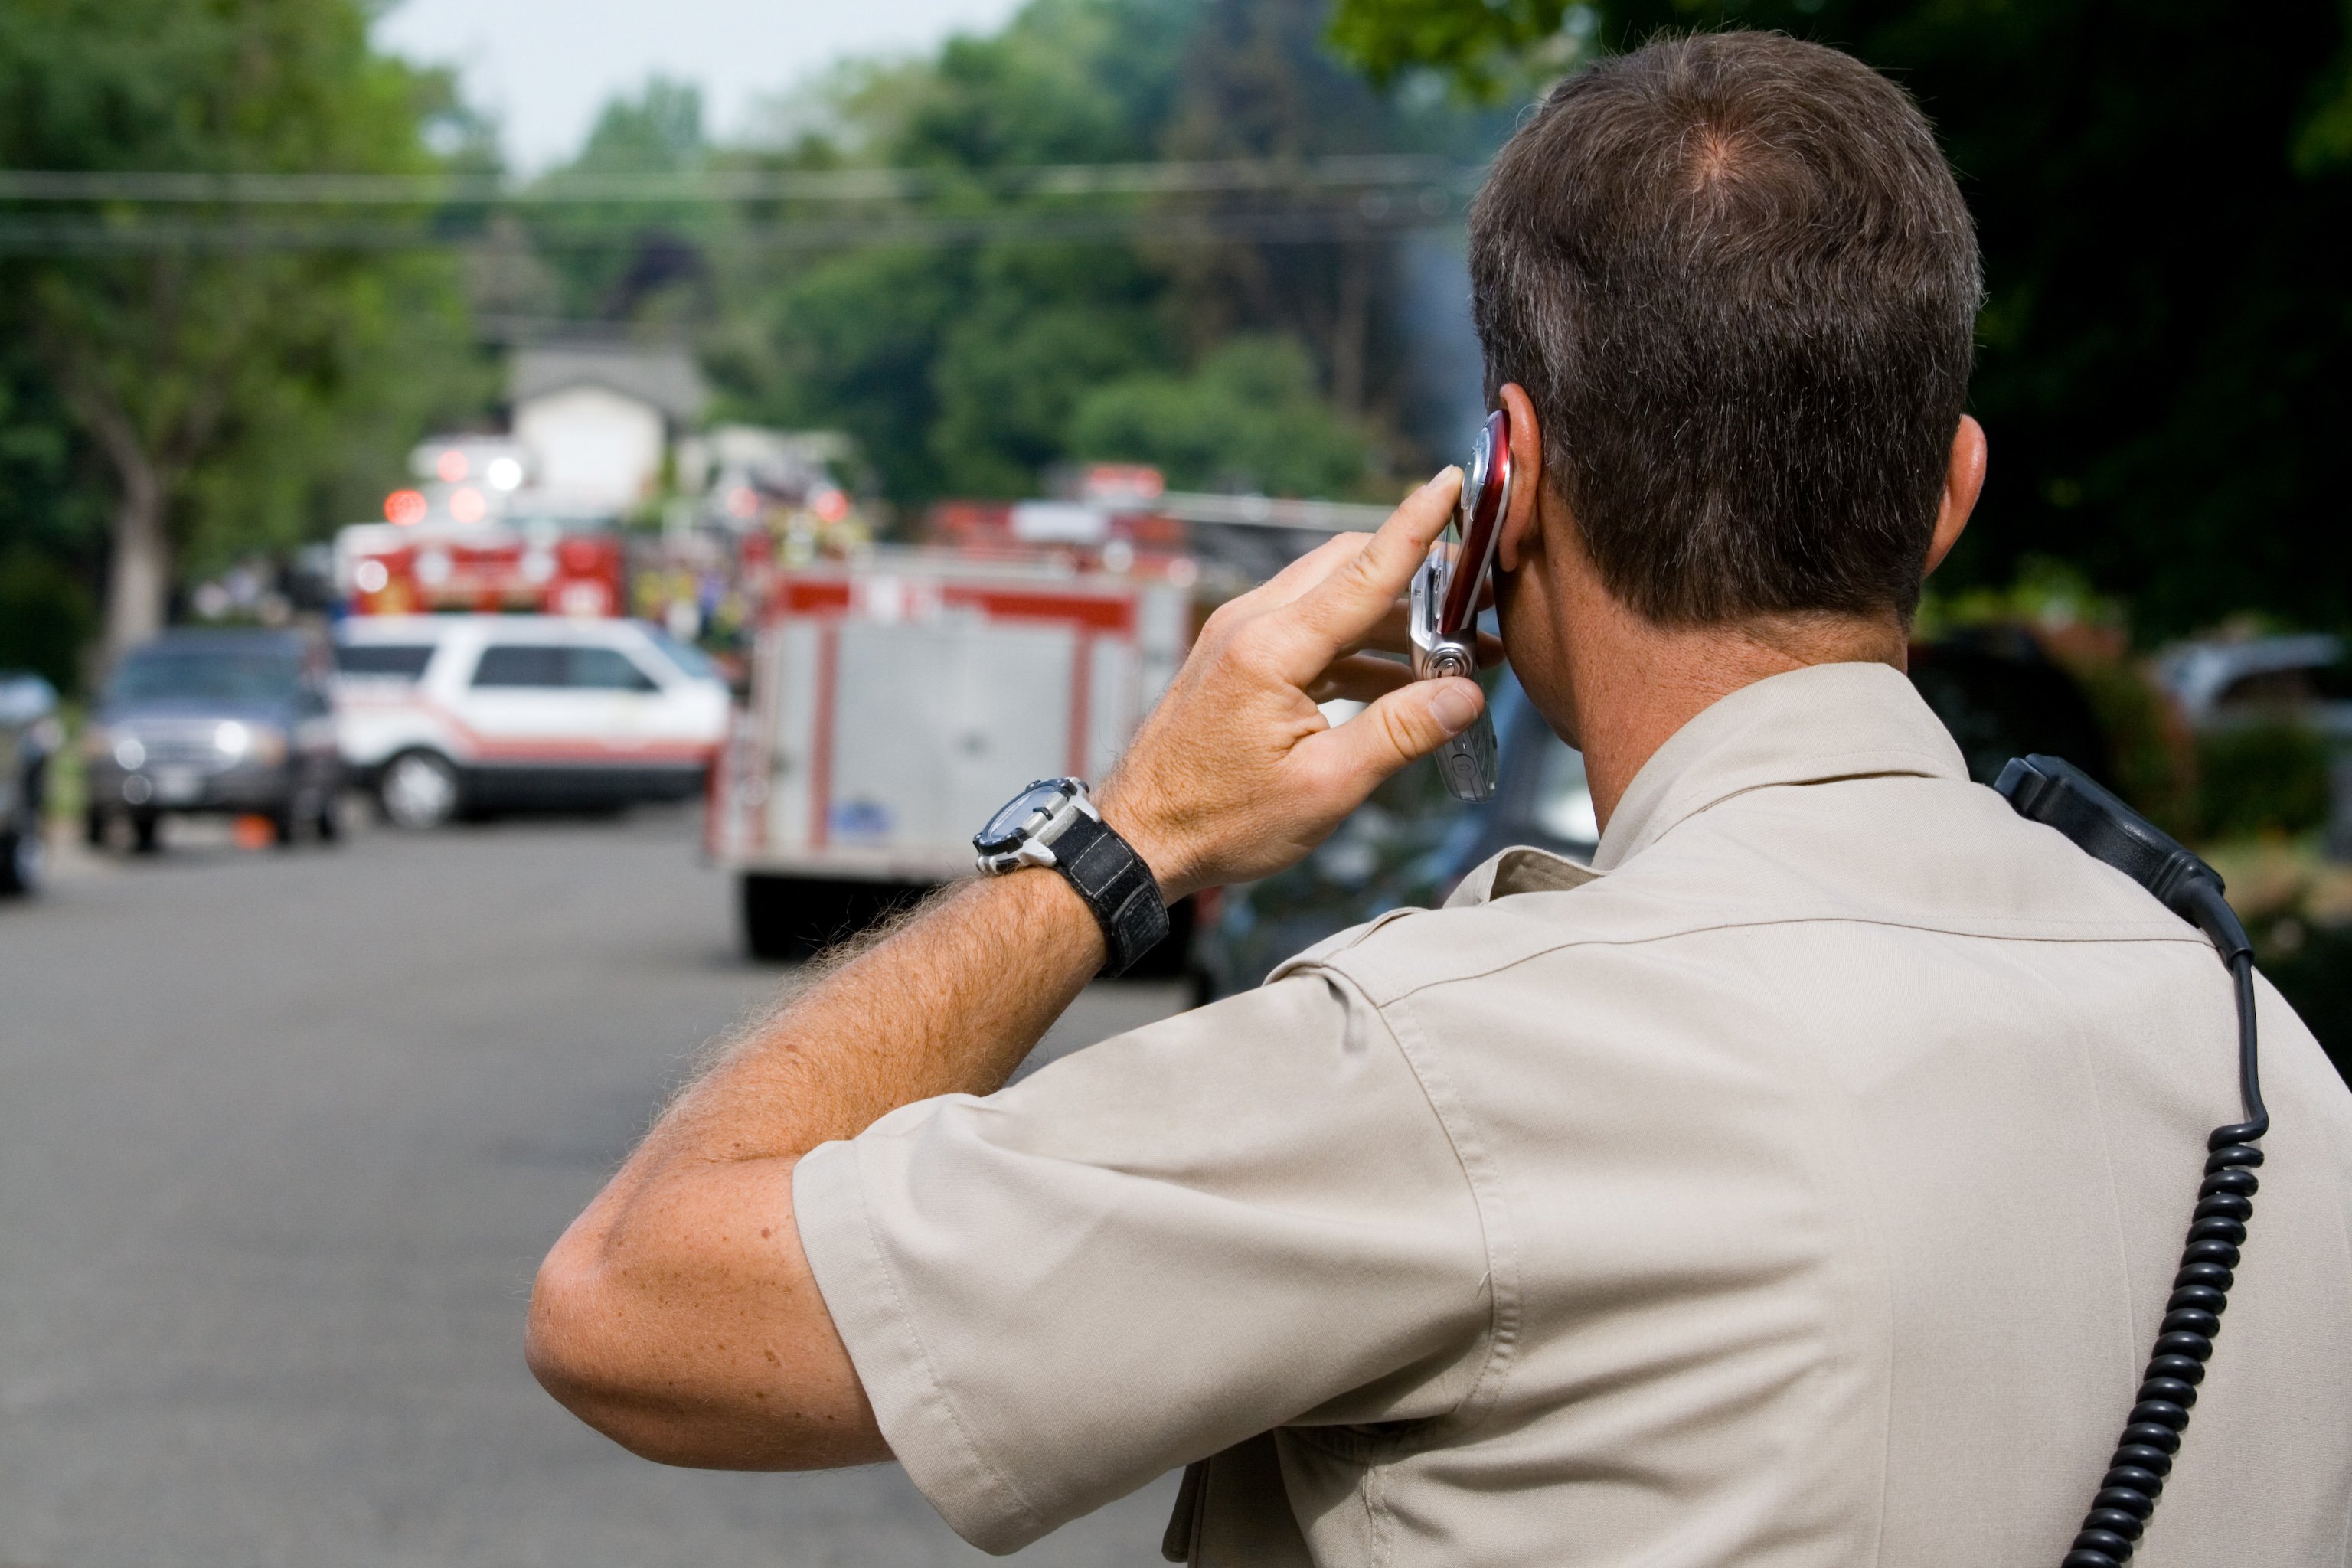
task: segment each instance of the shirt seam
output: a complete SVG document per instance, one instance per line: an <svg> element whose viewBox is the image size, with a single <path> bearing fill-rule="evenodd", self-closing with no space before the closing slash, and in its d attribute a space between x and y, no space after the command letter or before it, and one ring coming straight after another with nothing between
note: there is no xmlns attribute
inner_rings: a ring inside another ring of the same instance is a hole
<svg viewBox="0 0 2352 1568"><path fill-rule="evenodd" d="M1517 1340L1523 1308L1518 1296L1518 1272L1508 1205L1494 1160L1465 1106L1456 1104L1450 1114L1445 1101L1453 1097L1451 1083L1443 1068L1422 1049L1405 1040L1412 1021L1372 1000L1355 977L1332 972L1371 1005L1414 1078L1452 1150L1479 1219L1480 1242L1489 1300L1484 1356L1464 1392L1451 1406L1408 1429L1422 1435L1449 1423L1459 1429L1476 1424L1498 1399Z"/></svg>
<svg viewBox="0 0 2352 1568"><path fill-rule="evenodd" d="M1874 1358L1878 1392L1877 1420L1880 1440L1877 1468L1877 1491L1870 1522L1871 1541L1869 1562L1880 1562L1885 1543L1894 1451L1895 1349L1897 1338L1896 1317L1883 1216L1875 1205L1859 1197L1851 1188L1851 1175L1838 1174L1829 1178L1837 1187L1827 1198L1832 1212L1850 1211L1854 1223L1867 1228L1871 1237L1870 1289L1883 1325L1880 1354ZM1792 1036L1803 1030L1803 1015L1775 975L1759 967L1750 957L1747 970L1771 998ZM1833 1128L1816 1122L1816 1135L1826 1147L1845 1138L1853 1110L1849 1104ZM1816 1058L1801 1058L1819 1086L1828 1076ZM1819 1102L1825 1106L1840 1102L1844 1097L1822 1093Z"/></svg>
<svg viewBox="0 0 2352 1568"><path fill-rule="evenodd" d="M1025 1525L1033 1531L1045 1524L1044 1516L994 1464L972 1435L940 1373L925 1338L907 1304L903 1290L875 1233L862 1173L856 1185L859 1226L870 1255L890 1295L892 1309L916 1350L925 1378L946 1415L956 1436L983 1477L1020 1510ZM853 1160L862 1168L862 1157L852 1142Z"/></svg>
<svg viewBox="0 0 2352 1568"><path fill-rule="evenodd" d="M1850 924L1922 931L1975 941L2117 943L2149 942L2208 944L2208 938L2184 923L2177 932L2155 928L2126 934L2084 934L2000 932L1958 930L1944 925L1858 915L1824 913L1783 915L1755 919L1729 920L1641 935L1599 935L1570 938L1497 963L1487 968L1463 972L1420 982L1381 1002L1358 982L1358 988L1381 1011L1433 988L1495 976L1553 953L1581 947L1633 947L1728 931L1778 925L1813 924ZM1335 953L1318 963L1328 966L1340 954Z"/></svg>

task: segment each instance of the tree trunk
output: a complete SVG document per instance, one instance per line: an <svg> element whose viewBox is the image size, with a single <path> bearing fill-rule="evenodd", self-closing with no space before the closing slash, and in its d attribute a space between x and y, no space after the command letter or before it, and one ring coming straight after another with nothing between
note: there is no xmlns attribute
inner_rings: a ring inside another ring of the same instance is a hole
<svg viewBox="0 0 2352 1568"><path fill-rule="evenodd" d="M163 499L151 465L141 463L135 473L117 473L121 485L113 521L107 594L105 647L110 659L155 634L163 626L170 577L169 546L163 524Z"/></svg>
<svg viewBox="0 0 2352 1568"><path fill-rule="evenodd" d="M115 473L117 490L107 592L105 652L110 659L155 634L163 626L170 580L170 543L164 524L169 490L160 467L119 405L84 382L75 403Z"/></svg>

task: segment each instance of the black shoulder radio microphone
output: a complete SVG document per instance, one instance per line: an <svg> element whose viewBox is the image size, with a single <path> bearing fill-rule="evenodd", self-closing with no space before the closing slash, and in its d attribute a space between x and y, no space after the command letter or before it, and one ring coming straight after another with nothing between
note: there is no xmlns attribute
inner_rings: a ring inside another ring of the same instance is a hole
<svg viewBox="0 0 2352 1568"><path fill-rule="evenodd" d="M2223 897L2224 884L2218 873L2074 765L2053 757L2033 754L2009 762L1994 786L2021 816L2059 831L2093 857L2127 875L2210 938L2234 981L2238 1022L2241 1089L2246 1121L2214 1129L2183 1258L2150 1358L2108 1469L2061 1568L2119 1568L2132 1557L2166 1481L2194 1405L2246 1235L2263 1153L2256 1145L2270 1125L2259 1089L2252 952L2242 927Z"/></svg>

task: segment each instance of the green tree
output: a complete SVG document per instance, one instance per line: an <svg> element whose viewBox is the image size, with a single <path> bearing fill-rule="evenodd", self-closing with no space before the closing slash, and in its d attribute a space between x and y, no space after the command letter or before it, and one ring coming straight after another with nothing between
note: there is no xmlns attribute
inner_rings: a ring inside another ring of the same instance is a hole
<svg viewBox="0 0 2352 1568"><path fill-rule="evenodd" d="M1164 278L1131 244L1114 236L1066 241L1023 239L958 247L878 247L802 263L757 255L736 266L730 292L757 300L758 331L714 333L713 372L740 412L779 422L836 425L856 437L892 495L914 502L942 493L1022 494L1034 487L1039 468L1062 456L1069 414L1087 387L1165 360ZM1149 160L1168 109L1194 7L1189 0L1035 0L996 35L953 38L929 62L843 72L788 116L805 130L790 147L758 162L779 167L876 166L922 171L932 183L930 211L980 218L1025 209L1001 184L1006 173L1045 165Z"/></svg>
<svg viewBox="0 0 2352 1568"><path fill-rule="evenodd" d="M1848 48L1909 87L1937 123L1979 222L1989 281L1974 405L1993 439L1990 483L1976 523L1948 571L1958 581L2005 581L2028 555L2057 555L2080 564L2102 588L2129 595L2142 636L2168 635L2249 606L2317 624L2352 623L2352 546L2338 521L2337 443L2352 419L2352 319L2340 274L2352 237L2352 37L2343 0L2288 0L2242 16L2179 0L2125 6L2075 0L1608 0L1590 7L1559 0L1339 0L1331 37L1379 80L1433 68L1473 95L1512 91L1531 56L1560 65L1586 47L1625 47L1662 27L1769 26Z"/></svg>
<svg viewBox="0 0 2352 1568"><path fill-rule="evenodd" d="M1345 496L1362 483L1371 464L1371 443L1318 395L1311 357L1294 339L1241 335L1217 347L1191 375L1142 374L1104 384L1085 395L1071 418L1068 445L1074 456L1105 460L1150 462L1161 468L1172 487L1300 496Z"/></svg>
<svg viewBox="0 0 2352 1568"><path fill-rule="evenodd" d="M32 668L66 690L79 685L80 652L91 633L95 614L87 582L95 579L104 536L103 498L87 479L87 454L76 438L71 420L38 363L19 344L0 352L0 669Z"/></svg>
<svg viewBox="0 0 2352 1568"><path fill-rule="evenodd" d="M421 423L423 409L465 384L465 334L448 261L424 256L270 248L264 235L242 243L233 224L205 245L173 249L142 226L185 223L186 216L93 205L72 254L17 254L0 264L6 310L111 483L106 633L118 648L160 625L180 554L205 557L299 537L397 468L400 443L353 442ZM289 171L426 173L436 165L421 136L426 118L449 100L449 82L372 52L361 0L16 0L0 12L0 164L23 169L270 173Z"/></svg>
<svg viewBox="0 0 2352 1568"><path fill-rule="evenodd" d="M539 210L529 226L562 282L556 307L567 317L611 322L700 321L712 313L709 247L728 227L725 214L642 201L604 199ZM712 165L713 150L705 132L701 95L696 87L655 75L635 96L615 97L604 106L577 158L541 180L541 192L559 195L609 176L692 174Z"/></svg>
<svg viewBox="0 0 2352 1568"><path fill-rule="evenodd" d="M837 424L857 437L894 497L915 503L942 493L1022 495L1070 450L1078 411L1099 388L1142 379L1187 386L1188 408L1238 384L1206 359L1235 333L1286 339L1284 365L1305 365L1304 397L1346 410L1347 479L1362 471L1360 424L1385 430L1382 455L1394 451L1402 372L1390 321L1409 306L1391 273L1391 235L1258 240L1203 236L1056 235L1053 224L1105 214L1100 200L1083 212L1020 187L1024 173L1058 164L1264 159L1302 161L1344 153L1408 150L1484 151L1496 122L1437 107L1400 109L1333 64L1318 42L1324 0L1034 0L995 35L953 39L929 61L845 70L779 113L778 146L750 161L774 168L884 167L921 172L929 215L1036 225L1036 232L960 247L875 247L805 261L757 253L729 266L726 314L758 323L723 321L708 340L716 377L743 415L782 422ZM1165 217L1265 216L1265 194L1241 193L1233 202L1136 195L1124 210L1141 228ZM1264 467L1247 443L1198 470L1239 475ZM1238 434L1249 426L1239 408L1192 428ZM752 218L838 215L784 203Z"/></svg>

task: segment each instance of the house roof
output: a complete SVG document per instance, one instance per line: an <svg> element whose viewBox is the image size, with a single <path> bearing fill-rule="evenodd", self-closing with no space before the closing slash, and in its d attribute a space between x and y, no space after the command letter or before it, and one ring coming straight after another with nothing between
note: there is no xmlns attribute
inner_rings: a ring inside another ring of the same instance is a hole
<svg viewBox="0 0 2352 1568"><path fill-rule="evenodd" d="M677 425L696 423L709 399L709 390L692 356L682 349L644 349L617 347L526 347L516 350L510 366L509 398L516 405L583 384L601 387L648 403Z"/></svg>

